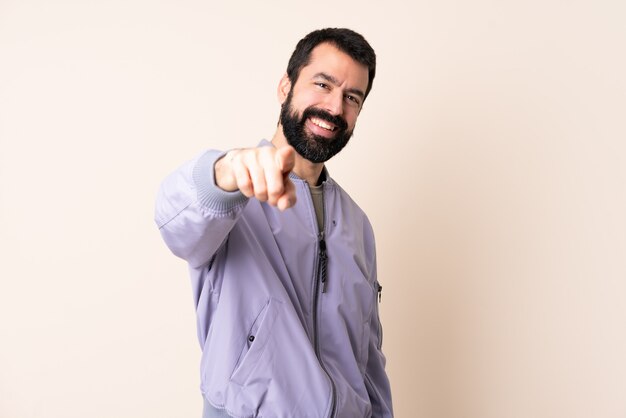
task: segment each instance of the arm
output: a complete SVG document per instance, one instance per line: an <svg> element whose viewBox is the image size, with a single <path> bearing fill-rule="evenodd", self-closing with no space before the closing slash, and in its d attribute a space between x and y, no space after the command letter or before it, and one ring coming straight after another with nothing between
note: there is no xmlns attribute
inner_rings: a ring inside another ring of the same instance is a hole
<svg viewBox="0 0 626 418"><path fill-rule="evenodd" d="M365 372L365 383L372 407L372 418L388 418L393 417L392 401L390 384L385 369L386 359L382 351L382 327L379 315L380 292L382 289L377 279L377 267L375 243L373 230L368 220L366 223L366 250L370 263L368 266L375 296L374 307L369 321L370 335L368 346L368 354Z"/></svg>
<svg viewBox="0 0 626 418"><path fill-rule="evenodd" d="M165 242L173 253L189 262L192 266L197 267L208 262L227 236L247 204L248 198L238 191L226 192L216 185L214 175L214 165L224 154L218 151L208 151L195 159L185 164L164 180L157 195L155 214L155 220Z"/></svg>
<svg viewBox="0 0 626 418"><path fill-rule="evenodd" d="M196 159L186 164L165 179L160 188L156 203L155 220L166 243L174 254L188 261L192 267L198 267L208 262L226 238L237 221L250 197L264 201L283 210L295 204L295 188L287 176L293 167L295 158L293 148L289 147L278 149L272 147L233 150L225 154L218 151L208 151Z"/></svg>
<svg viewBox="0 0 626 418"><path fill-rule="evenodd" d="M381 350L382 344L382 331L377 308L375 308L370 323L370 339L368 347L368 361L366 366L365 381L372 407L372 418L379 418L383 417L388 418L393 417L393 413L390 384L385 369L386 360L384 355Z"/></svg>

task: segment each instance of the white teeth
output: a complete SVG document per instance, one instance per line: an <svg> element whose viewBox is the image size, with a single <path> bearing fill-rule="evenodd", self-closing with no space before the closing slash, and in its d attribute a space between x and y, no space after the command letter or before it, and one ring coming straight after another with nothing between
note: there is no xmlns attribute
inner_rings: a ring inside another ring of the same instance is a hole
<svg viewBox="0 0 626 418"><path fill-rule="evenodd" d="M321 120L312 118L311 121L316 125L328 130L334 130L334 128L330 125Z"/></svg>

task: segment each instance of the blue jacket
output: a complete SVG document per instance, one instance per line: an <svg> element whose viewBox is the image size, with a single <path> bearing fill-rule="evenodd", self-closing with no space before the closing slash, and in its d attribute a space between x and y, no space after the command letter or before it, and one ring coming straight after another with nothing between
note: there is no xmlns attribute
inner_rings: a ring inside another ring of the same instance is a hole
<svg viewBox="0 0 626 418"><path fill-rule="evenodd" d="M319 233L314 209L307 183L291 173L290 177L296 187L297 204L284 212L237 192L224 192L215 185L213 165L223 152L207 151L166 178L162 184L156 203L156 221L163 237L172 252L188 262L196 305L199 341L202 348L201 373L201 391L210 404L234 417L392 417L390 385L385 371L385 358L381 350L382 334L378 312L379 284L377 280L374 235L366 215L339 185L329 178L323 184L325 226L323 234Z"/></svg>

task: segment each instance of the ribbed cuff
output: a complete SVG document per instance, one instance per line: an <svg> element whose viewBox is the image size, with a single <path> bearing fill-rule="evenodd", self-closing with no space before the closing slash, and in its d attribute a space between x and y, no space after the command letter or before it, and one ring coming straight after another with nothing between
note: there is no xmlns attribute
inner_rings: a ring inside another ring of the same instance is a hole
<svg viewBox="0 0 626 418"><path fill-rule="evenodd" d="M199 157L193 169L192 176L197 189L197 196L199 201L202 205L215 212L223 213L228 212L239 206L244 205L249 199L239 191L229 192L223 190L216 185L214 173L214 168L215 162L226 154L226 152L211 150Z"/></svg>

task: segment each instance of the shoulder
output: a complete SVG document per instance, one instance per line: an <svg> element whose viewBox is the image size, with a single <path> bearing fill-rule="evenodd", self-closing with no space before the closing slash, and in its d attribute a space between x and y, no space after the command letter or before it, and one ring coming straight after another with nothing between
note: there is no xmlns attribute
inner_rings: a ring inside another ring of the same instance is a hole
<svg viewBox="0 0 626 418"><path fill-rule="evenodd" d="M365 211L361 207L343 187L335 180L329 177L327 181L329 186L333 191L333 193L341 209L344 219L349 217L354 226L362 228L364 235L371 237L373 239L374 234L371 223Z"/></svg>

